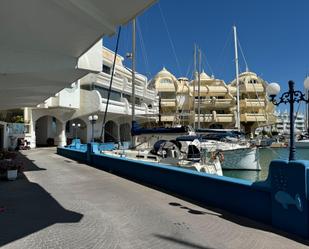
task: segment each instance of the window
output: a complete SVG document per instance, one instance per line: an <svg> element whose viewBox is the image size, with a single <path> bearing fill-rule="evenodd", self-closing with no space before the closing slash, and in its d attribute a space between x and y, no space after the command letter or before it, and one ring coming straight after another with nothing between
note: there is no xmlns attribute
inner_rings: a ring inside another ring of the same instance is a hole
<svg viewBox="0 0 309 249"><path fill-rule="evenodd" d="M175 99L175 92L160 92L159 95L161 99Z"/></svg>
<svg viewBox="0 0 309 249"><path fill-rule="evenodd" d="M90 91L91 89L91 85L87 84L88 85L81 85L80 87L81 89Z"/></svg>
<svg viewBox="0 0 309 249"><path fill-rule="evenodd" d="M160 83L164 83L162 84L168 83L172 83L172 81L170 79L164 78L160 80Z"/></svg>
<svg viewBox="0 0 309 249"><path fill-rule="evenodd" d="M129 103L132 104L132 99L131 95L123 93L122 96L124 98L126 98ZM137 97L135 97L135 105L141 105L142 101L143 100Z"/></svg>
<svg viewBox="0 0 309 249"><path fill-rule="evenodd" d="M225 114L224 110L217 110L216 113L219 114Z"/></svg>
<svg viewBox="0 0 309 249"><path fill-rule="evenodd" d="M102 98L103 98L107 99L108 95L108 89L102 88L104 87L96 86L95 84L94 89L95 90L99 91L100 94ZM110 96L110 100L119 101L121 100L121 94L119 92L112 90L111 89Z"/></svg>
<svg viewBox="0 0 309 249"><path fill-rule="evenodd" d="M109 66L103 65L102 71L107 74L111 74L111 68Z"/></svg>

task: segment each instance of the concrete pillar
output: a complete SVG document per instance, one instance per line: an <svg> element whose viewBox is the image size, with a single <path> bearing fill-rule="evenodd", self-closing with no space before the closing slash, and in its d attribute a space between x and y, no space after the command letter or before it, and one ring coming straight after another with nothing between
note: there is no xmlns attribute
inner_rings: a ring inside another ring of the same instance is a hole
<svg viewBox="0 0 309 249"><path fill-rule="evenodd" d="M25 123L29 123L29 128L28 133L25 133L25 138L29 143L30 141L30 148L35 148L36 146L36 128L35 130L36 125L36 121L34 121L33 116L33 110L30 108L26 108L24 109Z"/></svg>
<svg viewBox="0 0 309 249"><path fill-rule="evenodd" d="M55 145L60 146L65 146L66 144L66 133L65 135L66 122L61 122L57 120L56 122L57 126L56 130Z"/></svg>
<svg viewBox="0 0 309 249"><path fill-rule="evenodd" d="M31 119L30 126L30 132L28 136L24 138L28 141L29 139L30 144L30 148L35 148L36 146L36 132L35 128L36 126L36 122L32 120Z"/></svg>

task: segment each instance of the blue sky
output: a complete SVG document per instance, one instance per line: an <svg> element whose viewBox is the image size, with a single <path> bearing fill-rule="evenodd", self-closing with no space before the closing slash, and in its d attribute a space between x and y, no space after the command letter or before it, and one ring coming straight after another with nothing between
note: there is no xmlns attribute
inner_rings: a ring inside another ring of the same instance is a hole
<svg viewBox="0 0 309 249"><path fill-rule="evenodd" d="M237 27L239 41L250 70L255 72L268 82L278 82L283 90L287 90L287 80L294 80L298 89L303 91L303 80L309 72L309 20L308 15L309 1L303 0L286 0L282 1L276 0L198 0L184 1L162 0L138 17L137 48L137 71L152 77L157 72L164 66L178 77L183 76L191 77L193 61L193 44L196 43L203 51L203 67L207 73L228 82L235 77L233 36L232 27L235 23ZM131 28L130 24L122 28L119 53L123 55L131 49ZM115 36L110 38L104 38L104 45L113 50L115 46ZM239 50L240 69L245 71L245 63ZM130 67L130 61L125 62ZM174 55L173 46L176 56Z"/></svg>

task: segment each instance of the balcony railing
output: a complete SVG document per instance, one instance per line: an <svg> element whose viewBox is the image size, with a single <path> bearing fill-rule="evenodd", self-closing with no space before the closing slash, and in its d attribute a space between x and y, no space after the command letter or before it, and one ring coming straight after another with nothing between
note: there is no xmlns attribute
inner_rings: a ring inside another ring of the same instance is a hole
<svg viewBox="0 0 309 249"><path fill-rule="evenodd" d="M175 99L161 99L161 107L174 107L176 106L176 102Z"/></svg>
<svg viewBox="0 0 309 249"><path fill-rule="evenodd" d="M131 94L132 90L132 83L127 80L126 78L122 78L118 76L114 76L113 79L112 89L118 91L120 91L124 93ZM156 96L156 94L155 90L151 90L146 88L146 82L145 82L139 80L135 81L140 85L136 84L135 87L135 93L137 97L147 98L153 100ZM106 88L108 88L110 83L110 79L111 75L102 72L96 76L96 83L102 85Z"/></svg>
<svg viewBox="0 0 309 249"><path fill-rule="evenodd" d="M265 107L265 101L263 99L257 100L259 99L242 99L244 100L240 100L240 107L243 108L260 108Z"/></svg>
<svg viewBox="0 0 309 249"><path fill-rule="evenodd" d="M215 117L215 121L218 122L232 122L236 121L234 119L234 114L216 114Z"/></svg>
<svg viewBox="0 0 309 249"><path fill-rule="evenodd" d="M241 118L240 116L241 122L266 122L267 120L266 116L264 115L266 114L252 113L244 113L246 114L241 114Z"/></svg>
<svg viewBox="0 0 309 249"><path fill-rule="evenodd" d="M210 109L217 108L228 108L232 106L234 101L233 99L214 99L216 100L210 99L201 99L200 102L201 108L206 108ZM195 100L195 104L197 107L198 103L198 99Z"/></svg>
<svg viewBox="0 0 309 249"><path fill-rule="evenodd" d="M173 122L175 119L175 115L173 114L162 114L161 117L161 121L164 122Z"/></svg>
<svg viewBox="0 0 309 249"><path fill-rule="evenodd" d="M213 114L200 114L200 122L212 122L214 121ZM195 114L195 122L198 122L198 114Z"/></svg>
<svg viewBox="0 0 309 249"><path fill-rule="evenodd" d="M264 88L262 84L261 83L253 84L245 83L247 84L244 84L240 85L240 92L264 92Z"/></svg>

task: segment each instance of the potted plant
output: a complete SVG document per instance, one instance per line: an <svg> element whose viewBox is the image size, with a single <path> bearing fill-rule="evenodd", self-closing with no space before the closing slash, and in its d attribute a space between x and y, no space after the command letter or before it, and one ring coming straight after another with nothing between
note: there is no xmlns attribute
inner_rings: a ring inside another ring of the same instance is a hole
<svg viewBox="0 0 309 249"><path fill-rule="evenodd" d="M0 174L6 176L8 180L14 180L17 178L18 174L18 173L22 171L22 163L20 160L14 159L15 160L10 159L6 159L4 160L0 160Z"/></svg>

